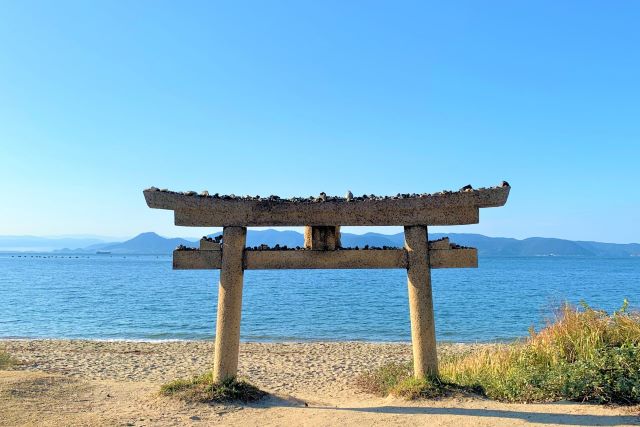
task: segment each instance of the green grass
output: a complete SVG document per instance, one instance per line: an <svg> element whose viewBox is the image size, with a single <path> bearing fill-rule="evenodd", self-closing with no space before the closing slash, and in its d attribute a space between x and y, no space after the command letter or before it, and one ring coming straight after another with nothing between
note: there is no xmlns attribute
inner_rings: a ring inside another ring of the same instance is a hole
<svg viewBox="0 0 640 427"><path fill-rule="evenodd" d="M0 369L8 369L12 367L17 364L18 364L18 360L17 360L4 351L0 351Z"/></svg>
<svg viewBox="0 0 640 427"><path fill-rule="evenodd" d="M214 383L212 371L189 379L180 379L172 381L161 386L161 394L168 396L173 396L191 402L200 402L204 403L213 402L224 402L239 401L245 403L259 400L267 394L265 392L250 384L244 381L233 378L221 383Z"/></svg>
<svg viewBox="0 0 640 427"><path fill-rule="evenodd" d="M411 364L394 364L385 366L358 378L358 385L365 391L380 395L394 395L412 398L446 396L456 391L473 392L496 400L512 402L544 402L562 400L586 401L599 403L640 404L640 313L628 312L626 300L621 309L611 314L591 308L585 304L578 308L565 305L557 312L555 320L539 332L531 331L528 339L510 344L490 346L465 354L447 357L440 361L440 377L420 380L413 379Z"/></svg>

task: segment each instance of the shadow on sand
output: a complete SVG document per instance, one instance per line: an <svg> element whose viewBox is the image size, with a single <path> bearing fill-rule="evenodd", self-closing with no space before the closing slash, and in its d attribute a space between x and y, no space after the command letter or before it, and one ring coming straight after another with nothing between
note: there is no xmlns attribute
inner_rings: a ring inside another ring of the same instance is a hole
<svg viewBox="0 0 640 427"><path fill-rule="evenodd" d="M315 403L308 404L304 401L290 396L278 396L270 395L259 404L249 406L270 407L288 407L312 410L345 411L368 413L407 415L438 415L461 416L520 420L532 423L555 425L582 426L605 426L640 425L640 416L628 415L612 415L578 414L543 412L535 412L515 410L445 407L390 406L360 407L343 407L327 406ZM576 403L565 402L560 402L553 404L558 406L567 405L580 405Z"/></svg>
<svg viewBox="0 0 640 427"><path fill-rule="evenodd" d="M443 415L512 419L518 419L529 422L535 423L557 425L598 426L640 425L640 416L624 416L568 414L556 413L515 411L491 409L463 408L414 407L394 406L383 406L379 407L347 408L323 407L314 407L314 409L320 409L389 414Z"/></svg>

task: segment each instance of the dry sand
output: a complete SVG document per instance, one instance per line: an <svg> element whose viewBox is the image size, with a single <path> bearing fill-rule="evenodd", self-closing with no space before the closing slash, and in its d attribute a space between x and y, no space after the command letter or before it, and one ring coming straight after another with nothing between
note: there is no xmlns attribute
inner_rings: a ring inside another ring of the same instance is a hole
<svg viewBox="0 0 640 427"><path fill-rule="evenodd" d="M211 366L214 345L208 342L164 342L160 343L41 340L0 340L0 348L23 362L13 371L0 371L0 425L124 425L141 426L170 425L442 425L458 426L497 425L640 425L640 408L590 405L563 402L552 404L506 404L478 398L452 398L414 402L391 398L379 398L358 392L353 386L353 379L361 372L388 362L410 360L410 347L404 344L338 343L246 343L241 346L240 375L272 394L258 403L244 406L191 404L158 395L159 384L173 379L201 373ZM441 345L439 352L456 352L466 350L468 345Z"/></svg>

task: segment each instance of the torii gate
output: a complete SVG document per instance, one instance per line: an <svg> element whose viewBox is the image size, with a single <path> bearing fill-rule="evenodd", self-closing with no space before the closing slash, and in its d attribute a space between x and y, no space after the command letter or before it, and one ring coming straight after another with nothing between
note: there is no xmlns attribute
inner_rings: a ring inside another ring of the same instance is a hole
<svg viewBox="0 0 640 427"><path fill-rule="evenodd" d="M206 192L173 192L153 187L143 191L148 207L174 211L175 226L223 227L222 242L203 239L198 249L180 247L173 252L173 269L221 269L220 275L214 362L214 381L220 382L236 376L238 363L243 280L243 270L248 269L343 269L407 268L409 305L415 378L422 378L438 374L435 329L430 272L431 268L452 268L477 267L477 249L450 244L448 238L428 242L427 226L473 224L479 222L479 208L504 206L511 188L506 181L497 187L474 189L469 185L456 192L447 191L431 194L400 194L392 197L364 196L330 197L321 192L320 197L282 199L276 196L265 198L210 195ZM404 226L405 248L342 249L340 243L340 226ZM305 226L305 248L246 248L246 229L253 226Z"/></svg>

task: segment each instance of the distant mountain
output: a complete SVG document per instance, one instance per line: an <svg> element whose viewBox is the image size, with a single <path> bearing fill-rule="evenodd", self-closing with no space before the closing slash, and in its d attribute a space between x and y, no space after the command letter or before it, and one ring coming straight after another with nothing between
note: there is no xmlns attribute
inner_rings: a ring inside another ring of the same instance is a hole
<svg viewBox="0 0 640 427"><path fill-rule="evenodd" d="M534 237L521 240L510 238L502 238L490 237L478 234L452 233L433 233L428 236L432 240L447 236L454 242L458 244L477 248L480 256L505 257L546 256L607 257L619 257L640 256L640 244L619 244ZM198 247L198 241L179 238L166 238L148 231L124 242L116 243L101 242L90 244L80 249L58 249L57 252L71 252L94 253L99 250L120 254L123 253L168 254L179 245ZM266 230L249 230L247 236L247 246L258 246L263 243L273 247L275 244L286 245L290 247L303 246L304 239L302 234L296 231L288 230L282 231L270 229ZM404 239L403 233L392 234L368 233L360 235L342 232L342 243L344 247L385 246L402 247ZM18 247L25 245L29 240L22 241L20 237L13 237L11 241L6 237L5 240ZM221 233L214 233L213 238ZM3 241L0 236L0 245Z"/></svg>
<svg viewBox="0 0 640 427"><path fill-rule="evenodd" d="M106 243L106 239L95 237L73 237L69 236L61 237L16 236L0 236L0 251L23 251L46 252L64 248L83 248L90 245Z"/></svg>
<svg viewBox="0 0 640 427"><path fill-rule="evenodd" d="M617 257L640 256L640 244L620 244L593 242L571 241L562 239L533 237L521 240L510 238L490 237L478 234L456 233L431 233L428 239L433 240L448 236L454 242L460 245L478 248L479 256L510 257L537 256L568 256L591 257ZM302 246L304 238L302 234L294 231L258 230L248 230L247 246L256 246L263 243L272 246L276 244L292 246ZM341 239L343 247L384 246L402 247L404 242L404 234L400 233L388 235L377 233L368 233L360 235L342 232Z"/></svg>
<svg viewBox="0 0 640 427"><path fill-rule="evenodd" d="M388 246L395 246L399 247L403 246L404 235L402 233L391 235L387 235L371 232L360 235L348 233L341 233L341 242L344 247L362 247L366 245L379 247Z"/></svg>
<svg viewBox="0 0 640 427"><path fill-rule="evenodd" d="M640 244L615 244L585 241L576 241L575 243L581 247L589 251L593 256L608 257L640 256Z"/></svg>
<svg viewBox="0 0 640 427"><path fill-rule="evenodd" d="M71 252L90 253L94 253L97 251L104 251L116 254L170 254L177 246L182 245L194 247L198 245L194 241L180 238L165 238L153 232L145 232L127 241L115 243L100 243L88 246L84 248L72 250L67 248L54 251L67 253Z"/></svg>
<svg viewBox="0 0 640 427"><path fill-rule="evenodd" d="M171 253L178 245L193 246L197 245L192 241L180 238L165 238L153 232L146 232L124 242L101 246L99 250L115 253L141 253L150 254Z"/></svg>
<svg viewBox="0 0 640 427"><path fill-rule="evenodd" d="M489 237L478 234L465 234L461 233L439 234L432 234L430 238L439 238L446 235L450 237L452 241L458 244L478 248L479 256L511 257L534 256L567 256L590 257L619 257L640 256L640 244L635 243L629 244L623 244L592 242L573 241L553 238L534 237L521 240L510 238L501 238Z"/></svg>

